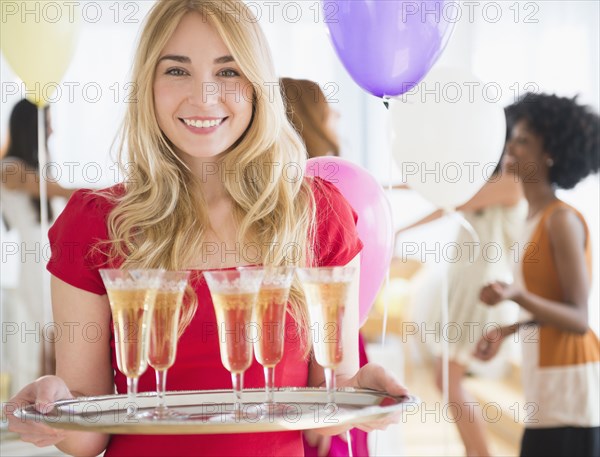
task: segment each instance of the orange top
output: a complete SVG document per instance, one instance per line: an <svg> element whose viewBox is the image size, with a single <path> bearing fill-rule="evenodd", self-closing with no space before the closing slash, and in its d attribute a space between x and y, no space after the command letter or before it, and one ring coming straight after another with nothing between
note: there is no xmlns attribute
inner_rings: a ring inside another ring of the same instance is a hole
<svg viewBox="0 0 600 457"><path fill-rule="evenodd" d="M591 246L588 228L584 218L576 209L558 199L546 208L542 214L539 223L526 247L522 266L523 278L528 291L546 299L559 302L565 301L556 265L561 260L555 258L548 228L548 221L555 211L564 208L572 210L582 221L585 231L585 253L588 272L591 279L592 267ZM575 365L600 361L600 342L594 332L590 329L583 335L559 329L550 325L541 325L539 336L539 366L543 367Z"/></svg>

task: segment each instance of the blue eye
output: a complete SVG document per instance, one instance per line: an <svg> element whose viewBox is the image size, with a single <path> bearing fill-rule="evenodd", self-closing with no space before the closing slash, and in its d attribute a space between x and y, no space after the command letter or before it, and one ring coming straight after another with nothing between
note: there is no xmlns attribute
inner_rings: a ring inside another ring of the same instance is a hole
<svg viewBox="0 0 600 457"><path fill-rule="evenodd" d="M174 76L183 76L187 73L185 71L179 68L170 68L164 73L166 74Z"/></svg>
<svg viewBox="0 0 600 457"><path fill-rule="evenodd" d="M219 73L220 76L230 77L234 77L239 76L239 73L237 71L230 69L224 69L226 70L221 70Z"/></svg>

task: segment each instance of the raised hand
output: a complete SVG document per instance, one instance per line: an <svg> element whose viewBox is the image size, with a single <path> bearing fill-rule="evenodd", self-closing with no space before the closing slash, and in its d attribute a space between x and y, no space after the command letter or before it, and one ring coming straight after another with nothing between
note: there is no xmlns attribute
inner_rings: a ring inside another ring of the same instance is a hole
<svg viewBox="0 0 600 457"><path fill-rule="evenodd" d="M512 284L505 283L500 281L496 281L488 284L481 289L480 294L480 300L487 305L495 305L503 301L513 299L517 293L516 287Z"/></svg>

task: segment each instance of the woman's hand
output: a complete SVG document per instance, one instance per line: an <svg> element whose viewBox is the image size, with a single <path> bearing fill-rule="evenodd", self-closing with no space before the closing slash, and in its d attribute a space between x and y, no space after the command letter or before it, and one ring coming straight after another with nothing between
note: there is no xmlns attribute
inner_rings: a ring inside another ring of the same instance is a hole
<svg viewBox="0 0 600 457"><path fill-rule="evenodd" d="M474 354L475 357L483 361L487 361L493 358L497 354L505 336L505 332L503 332L501 328L491 328L483 335L477 344Z"/></svg>
<svg viewBox="0 0 600 457"><path fill-rule="evenodd" d="M395 376L388 370L381 366L373 363L368 363L359 369L357 374L344 383L337 383L341 387L347 387L364 388L382 391L394 396L408 395L408 389L399 383ZM390 425L399 422L402 414L400 411L385 418L355 426L364 431L369 432L375 430L384 430Z"/></svg>
<svg viewBox="0 0 600 457"><path fill-rule="evenodd" d="M520 291L518 289L514 284L510 284L498 281L489 284L483 287L480 292L480 300L487 305L495 305L506 300L514 300L518 296Z"/></svg>
<svg viewBox="0 0 600 457"><path fill-rule="evenodd" d="M26 386L7 402L3 405L3 410L8 420L9 424L8 430L15 433L19 434L22 440L33 444L39 447L54 445L60 442L67 436L69 432L52 428L40 422L23 420L14 416L15 409L30 405L34 405L36 410L42 413L47 413L50 409L49 403L60 400L74 398L63 380L56 376L44 376Z"/></svg>

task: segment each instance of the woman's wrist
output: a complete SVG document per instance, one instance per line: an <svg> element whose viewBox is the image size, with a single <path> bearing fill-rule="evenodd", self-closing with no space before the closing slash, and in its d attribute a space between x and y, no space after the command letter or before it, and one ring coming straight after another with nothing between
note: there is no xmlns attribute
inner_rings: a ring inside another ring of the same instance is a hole
<svg viewBox="0 0 600 457"><path fill-rule="evenodd" d="M527 290L524 289L520 287L515 287L513 292L509 298L512 302L513 301L525 309L527 309L527 304L528 302L526 298L527 296Z"/></svg>
<svg viewBox="0 0 600 457"><path fill-rule="evenodd" d="M501 334L502 338L504 338L516 332L522 327L526 326L535 325L537 324L537 322L533 320L527 320L529 321L524 321L515 323L501 328Z"/></svg>

